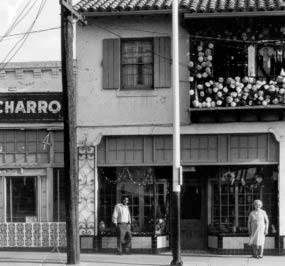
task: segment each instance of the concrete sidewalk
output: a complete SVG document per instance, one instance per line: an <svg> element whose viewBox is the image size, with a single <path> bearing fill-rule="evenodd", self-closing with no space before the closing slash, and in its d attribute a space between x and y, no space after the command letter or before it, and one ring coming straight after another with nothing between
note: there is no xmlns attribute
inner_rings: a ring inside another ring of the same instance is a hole
<svg viewBox="0 0 285 266"><path fill-rule="evenodd" d="M120 256L112 254L97 254L81 254L81 261L80 265L85 266L125 266L169 266L172 258L170 253L155 255L146 255L142 254L124 255ZM285 256L266 256L262 259L255 259L248 256L227 256L208 254L197 255L193 254L183 254L182 258L184 266L243 266L247 265L254 266L258 266L262 265L267 266L285 266ZM25 265L36 266L61 266L66 265L66 253L34 252L11 252L1 251L0 261L0 265L27 266Z"/></svg>

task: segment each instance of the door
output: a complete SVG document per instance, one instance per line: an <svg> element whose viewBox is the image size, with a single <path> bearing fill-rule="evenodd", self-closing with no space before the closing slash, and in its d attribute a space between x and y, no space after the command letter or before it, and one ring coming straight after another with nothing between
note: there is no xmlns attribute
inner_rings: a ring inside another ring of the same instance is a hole
<svg viewBox="0 0 285 266"><path fill-rule="evenodd" d="M184 178L185 181L182 187L181 200L181 248L185 250L190 249L204 249L206 246L206 230L205 215L206 205L207 201L205 195L205 185L200 181Z"/></svg>

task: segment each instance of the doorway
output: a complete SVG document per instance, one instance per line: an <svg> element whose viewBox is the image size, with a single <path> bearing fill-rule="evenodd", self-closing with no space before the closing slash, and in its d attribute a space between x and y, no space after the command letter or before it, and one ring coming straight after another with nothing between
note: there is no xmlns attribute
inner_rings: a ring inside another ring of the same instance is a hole
<svg viewBox="0 0 285 266"><path fill-rule="evenodd" d="M207 205L205 183L201 178L199 179L195 178L195 175L191 175L191 173L184 173L183 177L184 183L182 187L181 196L181 248L185 250L190 249L205 249L206 247L207 226L206 221L206 213Z"/></svg>

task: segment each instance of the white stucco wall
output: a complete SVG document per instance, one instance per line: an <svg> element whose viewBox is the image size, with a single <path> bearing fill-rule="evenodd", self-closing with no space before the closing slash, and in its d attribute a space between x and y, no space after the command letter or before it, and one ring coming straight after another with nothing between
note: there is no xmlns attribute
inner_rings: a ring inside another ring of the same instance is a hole
<svg viewBox="0 0 285 266"><path fill-rule="evenodd" d="M42 62L24 62L10 63L5 66L5 68L0 70L0 93L7 93L38 92L62 92L61 71L61 62L55 61L44 61Z"/></svg>
<svg viewBox="0 0 285 266"><path fill-rule="evenodd" d="M140 91L125 92L114 90L102 90L102 69L103 39L112 38L131 38L144 37L171 36L171 17L167 16L159 16L155 17L151 16L133 16L131 20L125 17L118 18L113 17L89 19L88 25L83 27L79 25L77 28L77 42L76 46L77 56L77 70L78 78L77 82L78 94L78 126L113 126L136 125L163 125L172 123L172 88L156 89L150 93L150 91L138 92ZM181 123L188 123L189 119L187 109L189 105L188 89L189 90L187 63L188 41L188 33L181 29L180 32L180 62L183 66L181 68L180 75Z"/></svg>

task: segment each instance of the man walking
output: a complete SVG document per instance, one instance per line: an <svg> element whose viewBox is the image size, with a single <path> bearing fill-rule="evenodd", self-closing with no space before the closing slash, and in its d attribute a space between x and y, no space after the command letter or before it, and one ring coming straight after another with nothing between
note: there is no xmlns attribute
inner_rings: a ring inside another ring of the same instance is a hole
<svg viewBox="0 0 285 266"><path fill-rule="evenodd" d="M112 221L116 227L117 231L117 245L118 253L120 256L124 250L128 255L130 253L131 243L131 220L130 213L128 205L129 200L128 197L124 196L121 203L116 204L114 210L112 217Z"/></svg>

